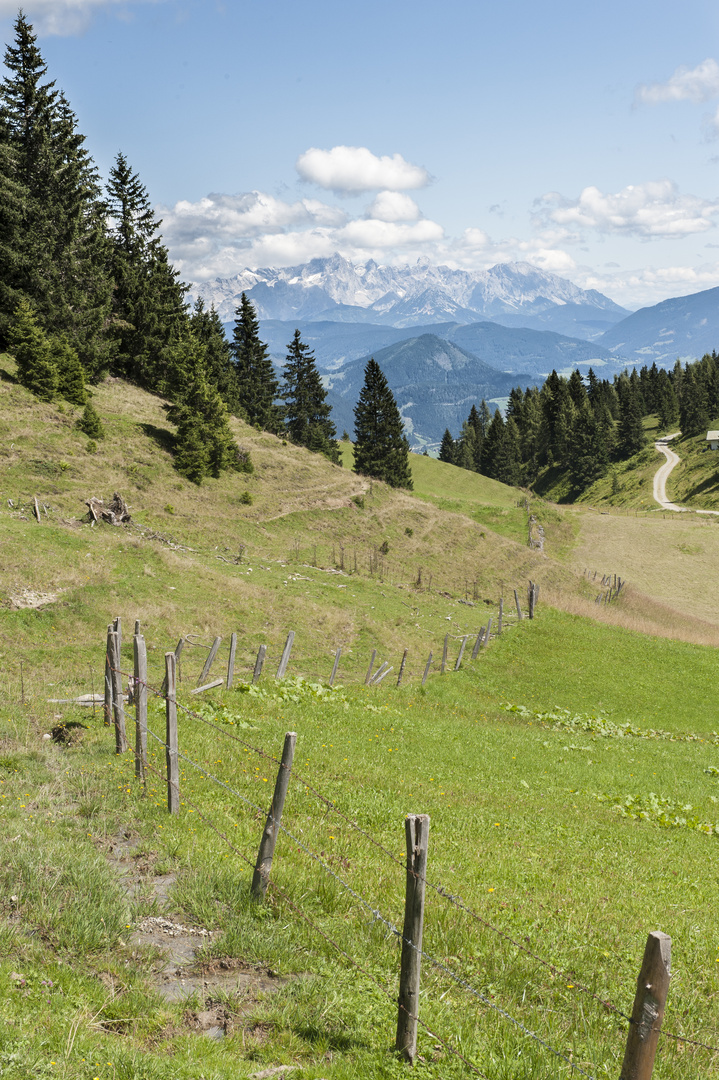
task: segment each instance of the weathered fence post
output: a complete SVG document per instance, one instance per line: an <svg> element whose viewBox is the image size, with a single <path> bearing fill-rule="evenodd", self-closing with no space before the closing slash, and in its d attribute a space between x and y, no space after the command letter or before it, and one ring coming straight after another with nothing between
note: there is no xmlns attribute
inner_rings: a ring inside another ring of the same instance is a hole
<svg viewBox="0 0 719 1080"><path fill-rule="evenodd" d="M106 649L104 683L104 703L103 710L105 726L110 726L113 721L113 710L112 703L113 699L111 666L110 661L111 633L113 633L113 625L112 623L107 626Z"/></svg>
<svg viewBox="0 0 719 1080"><path fill-rule="evenodd" d="M279 679L284 677L289 660L294 639L295 632L291 630L288 634L281 658L278 668L276 678Z"/></svg>
<svg viewBox="0 0 719 1080"><path fill-rule="evenodd" d="M492 621L491 616L488 620L485 636L484 635L483 647L487 648L486 647L489 641L491 629Z"/></svg>
<svg viewBox="0 0 719 1080"><path fill-rule="evenodd" d="M140 633L135 633L133 640L134 674L134 700L136 716L135 747L135 776L144 783L146 770L147 750L147 657L144 637Z"/></svg>
<svg viewBox="0 0 719 1080"><path fill-rule="evenodd" d="M522 620L523 616L520 605L519 600L518 594L516 589L514 589L514 595L517 612L518 620Z"/></svg>
<svg viewBox="0 0 719 1080"><path fill-rule="evenodd" d="M397 683L397 687L401 686L402 679L407 658L408 654L408 650L406 647L404 650L402 659L398 675Z"/></svg>
<svg viewBox="0 0 719 1080"><path fill-rule="evenodd" d="M168 812L175 815L179 814L179 771L176 693L176 658L174 652L167 652L165 656L166 678L167 689L166 696L166 756Z"/></svg>
<svg viewBox="0 0 719 1080"><path fill-rule="evenodd" d="M179 662L184 646L184 638L181 637L179 640L174 652L176 663L176 682L181 681L180 676L180 667ZM167 693L167 687L166 676L165 676L161 685L160 691L160 695L164 697Z"/></svg>
<svg viewBox="0 0 719 1080"><path fill-rule="evenodd" d="M333 686L334 681L338 668L341 655L341 648L338 648L336 651L335 657L329 681L329 687Z"/></svg>
<svg viewBox="0 0 719 1080"><path fill-rule="evenodd" d="M372 676L369 685L376 685L387 672L390 667L389 662L383 662Z"/></svg>
<svg viewBox="0 0 719 1080"><path fill-rule="evenodd" d="M464 636L462 640L458 656L455 665L454 670L458 671L460 667L463 655L466 645L469 636Z"/></svg>
<svg viewBox="0 0 719 1080"><path fill-rule="evenodd" d="M215 659L221 643L221 637L215 637L207 658L195 686L199 686L203 684L209 673L211 667Z"/></svg>
<svg viewBox="0 0 719 1080"><path fill-rule="evenodd" d="M660 930L649 934L637 983L637 987L620 1080L651 1080L658 1040L664 1013L671 972L671 938Z"/></svg>
<svg viewBox="0 0 719 1080"><path fill-rule="evenodd" d="M434 654L430 651L429 655L424 672L421 685L424 686L426 682L428 676Z"/></svg>
<svg viewBox="0 0 719 1080"><path fill-rule="evenodd" d="M403 929L396 1043L396 1049L408 1062L413 1063L417 1048L417 1030L425 889L430 815L408 815L405 821L407 861L405 909Z"/></svg>
<svg viewBox="0 0 719 1080"><path fill-rule="evenodd" d="M369 685L372 674L372 672L377 653L374 649L372 653L368 670L365 679L365 685Z"/></svg>
<svg viewBox="0 0 719 1080"><path fill-rule="evenodd" d="M128 748L125 726L124 706L122 684L122 674L120 668L120 649L117 631L112 631L108 634L109 648L109 657L112 691L112 702L117 754L123 754Z"/></svg>
<svg viewBox="0 0 719 1080"><path fill-rule="evenodd" d="M528 616L530 620L534 618L535 592L534 594L534 584L530 579L528 590Z"/></svg>
<svg viewBox="0 0 719 1080"><path fill-rule="evenodd" d="M260 901L264 898L269 881L276 841L279 830L285 799L289 783L297 734L289 731L285 737L282 757L277 777L272 801L261 840L251 886L251 895L254 900Z"/></svg>
<svg viewBox="0 0 719 1080"><path fill-rule="evenodd" d="M230 690L233 684L235 657L236 652L237 638L236 631L231 634L226 685L226 689Z"/></svg>
<svg viewBox="0 0 719 1080"><path fill-rule="evenodd" d="M441 674L445 673L446 666L448 654L448 648L449 634L446 634L444 639L443 650L441 665Z"/></svg>
<svg viewBox="0 0 719 1080"><path fill-rule="evenodd" d="M252 678L252 683L255 684L259 681L266 653L266 647L264 644L259 647Z"/></svg>
<svg viewBox="0 0 719 1080"><path fill-rule="evenodd" d="M503 624L503 598L500 598L499 605L498 624L498 628L497 633L499 637L502 634Z"/></svg>
<svg viewBox="0 0 719 1080"><path fill-rule="evenodd" d="M473 650L471 655L471 659L474 660L477 658L482 642L485 629L483 625L479 631L477 636Z"/></svg>

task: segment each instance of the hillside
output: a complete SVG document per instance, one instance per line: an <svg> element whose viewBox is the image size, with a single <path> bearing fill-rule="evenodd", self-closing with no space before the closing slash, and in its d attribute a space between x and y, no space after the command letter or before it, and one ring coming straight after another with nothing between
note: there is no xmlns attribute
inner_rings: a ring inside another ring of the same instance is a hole
<svg viewBox="0 0 719 1080"><path fill-rule="evenodd" d="M650 366L655 361L659 367L672 367L678 358L684 361L698 359L716 349L719 341L719 287L686 296L671 298L653 306L643 308L631 314L603 334L597 343L619 357L625 357L637 364Z"/></svg>

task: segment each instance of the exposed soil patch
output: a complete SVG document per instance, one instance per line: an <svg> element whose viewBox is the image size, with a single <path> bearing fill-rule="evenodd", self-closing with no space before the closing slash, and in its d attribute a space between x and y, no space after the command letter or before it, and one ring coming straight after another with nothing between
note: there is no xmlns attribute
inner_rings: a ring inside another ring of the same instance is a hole
<svg viewBox="0 0 719 1080"><path fill-rule="evenodd" d="M11 610L32 609L37 609L52 603L58 599L59 593L44 593L24 588L15 594L9 594L9 598Z"/></svg>

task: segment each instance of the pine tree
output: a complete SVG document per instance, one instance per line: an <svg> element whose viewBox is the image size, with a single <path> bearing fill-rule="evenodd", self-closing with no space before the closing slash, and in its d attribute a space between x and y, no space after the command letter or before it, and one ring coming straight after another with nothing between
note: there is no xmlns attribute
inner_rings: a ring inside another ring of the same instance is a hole
<svg viewBox="0 0 719 1080"><path fill-rule="evenodd" d="M354 412L355 420L354 472L383 480L391 486L412 489L413 485L409 460L409 444L404 434L402 421L395 399L379 366L374 359L370 359L365 369L365 380Z"/></svg>
<svg viewBox="0 0 719 1080"><path fill-rule="evenodd" d="M114 281L112 334L115 342L114 371L154 392L164 389L166 375L175 362L174 354L187 328L187 314L183 303L187 287L181 284L159 235L160 223L155 218L146 189L123 155L119 153L111 170L107 187L111 222L111 264Z"/></svg>
<svg viewBox="0 0 719 1080"><path fill-rule="evenodd" d="M455 464L455 442L448 428L446 428L442 438L438 457L440 461L451 464Z"/></svg>
<svg viewBox="0 0 719 1080"><path fill-rule="evenodd" d="M60 336L51 339L49 343L51 359L57 371L58 381L58 394L67 401L78 406L84 405L87 400L87 393L85 387L87 376L75 350L70 346L66 338Z"/></svg>
<svg viewBox="0 0 719 1080"><path fill-rule="evenodd" d="M99 440L105 438L105 432L99 415L90 401L87 401L84 408L82 417L76 423L76 427L80 430L92 440Z"/></svg>
<svg viewBox="0 0 719 1080"><path fill-rule="evenodd" d="M58 373L52 359L48 339L38 324L29 302L24 299L18 305L8 335L8 346L17 363L18 381L40 399L46 401L52 401L58 394Z"/></svg>
<svg viewBox="0 0 719 1080"><path fill-rule="evenodd" d="M455 464L459 467L472 471L476 471L475 467L476 447L476 436L474 426L469 419L463 422L459 438L455 444Z"/></svg>
<svg viewBox="0 0 719 1080"><path fill-rule="evenodd" d="M622 459L631 457L643 448L646 443L646 437L642 421L642 411L638 389L638 379L633 382L625 373L617 380L616 387L620 405L620 413L618 429L618 451Z"/></svg>
<svg viewBox="0 0 719 1080"><path fill-rule="evenodd" d="M237 309L231 349L235 365L240 408L249 423L258 425L265 430L277 432L281 429L281 409L276 403L279 393L279 385L267 347L259 338L259 325L253 305L243 291L240 305Z"/></svg>
<svg viewBox="0 0 719 1080"><path fill-rule="evenodd" d="M213 304L208 311L204 306L203 298L197 298L190 319L191 332L205 349L205 365L208 382L217 389L230 412L234 413L239 411L239 399L235 367L233 363L229 343L226 337L223 325Z"/></svg>
<svg viewBox="0 0 719 1080"><path fill-rule="evenodd" d="M687 364L684 375L680 408L680 425L683 436L694 436L706 431L709 421L705 392L701 373L697 371L698 364Z"/></svg>
<svg viewBox="0 0 719 1080"><path fill-rule="evenodd" d="M336 428L331 419L331 406L326 403L327 391L323 387L312 350L301 339L300 331L296 328L292 341L288 346L280 395L284 401L284 420L287 432L292 441L314 451L323 453L336 464L340 463L340 452L336 437Z"/></svg>
<svg viewBox="0 0 719 1080"><path fill-rule="evenodd" d="M586 396L576 411L570 445L570 472L575 489L581 491L588 487L596 480L605 474L608 468L608 448L603 439L597 417Z"/></svg>

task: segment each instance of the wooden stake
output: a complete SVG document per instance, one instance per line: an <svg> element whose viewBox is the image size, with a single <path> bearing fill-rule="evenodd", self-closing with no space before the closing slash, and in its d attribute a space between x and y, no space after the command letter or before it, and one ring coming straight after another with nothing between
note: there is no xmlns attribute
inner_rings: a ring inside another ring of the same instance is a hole
<svg viewBox="0 0 719 1080"><path fill-rule="evenodd" d="M443 650L441 665L441 674L445 673L446 666L448 654L448 648L449 634L446 634L444 639Z"/></svg>
<svg viewBox="0 0 719 1080"><path fill-rule="evenodd" d="M402 679L407 658L408 654L408 650L406 647L404 650L402 659L398 675L397 683L397 687L401 686Z"/></svg>
<svg viewBox="0 0 719 1080"><path fill-rule="evenodd" d="M463 655L466 645L469 636L464 636L462 640L458 656L455 665L454 670L458 671L460 667Z"/></svg>
<svg viewBox="0 0 719 1080"><path fill-rule="evenodd" d="M133 640L135 724L135 775L144 784L146 771L147 751L147 658L145 640L141 634L135 633Z"/></svg>
<svg viewBox="0 0 719 1080"><path fill-rule="evenodd" d="M477 658L482 642L485 629L483 625L479 630L471 656L471 659L474 660Z"/></svg>
<svg viewBox="0 0 719 1080"><path fill-rule="evenodd" d="M204 682L208 675L212 665L215 659L221 643L221 637L216 637L214 640L202 670L197 680L196 686L200 686Z"/></svg>
<svg viewBox="0 0 719 1080"><path fill-rule="evenodd" d="M289 782L297 735L293 732L288 732L285 737L281 762L278 772L272 801L261 840L251 886L251 895L253 900L260 901L264 899L269 880L277 837Z"/></svg>
<svg viewBox="0 0 719 1080"><path fill-rule="evenodd" d="M110 663L110 635L113 631L113 624L109 624L107 629L105 667L104 680L104 726L110 726L113 721L112 694L112 679Z"/></svg>
<svg viewBox="0 0 719 1080"><path fill-rule="evenodd" d="M334 686L333 685L337 672L341 655L341 648L338 648L336 652L331 674L329 681L329 687Z"/></svg>
<svg viewBox="0 0 719 1080"><path fill-rule="evenodd" d="M518 618L521 621L523 617L519 601L518 594L516 589L514 589L514 595Z"/></svg>
<svg viewBox="0 0 719 1080"><path fill-rule="evenodd" d="M109 644L109 661L111 673L113 717L115 726L116 748L116 754L123 754L128 748L126 734L122 682L122 675L120 669L120 651L117 631L112 631L108 634Z"/></svg>
<svg viewBox="0 0 719 1080"><path fill-rule="evenodd" d="M233 684L235 658L237 641L237 635L234 631L231 636L226 685L226 689L230 690Z"/></svg>
<svg viewBox="0 0 719 1080"><path fill-rule="evenodd" d="M180 669L179 664L180 657L184 647L184 638L181 637L179 640L174 652L176 663L176 668L177 682L181 681L179 678L179 673ZM167 693L167 689L166 676L161 685L160 694L164 697Z"/></svg>
<svg viewBox="0 0 719 1080"><path fill-rule="evenodd" d="M671 959L671 938L663 932L657 931L649 934L637 983L637 987L620 1080L651 1080L659 1035L664 1013L670 979Z"/></svg>
<svg viewBox="0 0 719 1080"><path fill-rule="evenodd" d="M381 666L377 670L371 678L369 685L376 685L380 678L386 673L390 666L388 662L383 662Z"/></svg>
<svg viewBox="0 0 719 1080"><path fill-rule="evenodd" d="M266 647L264 644L259 647L252 678L252 683L255 684L259 681L266 653Z"/></svg>
<svg viewBox="0 0 719 1080"><path fill-rule="evenodd" d="M34 496L34 514L38 522L40 522L40 512L39 510L37 496Z"/></svg>
<svg viewBox="0 0 719 1080"><path fill-rule="evenodd" d="M276 679L284 678L289 660L294 639L295 632L291 630L288 634L280 662L277 672Z"/></svg>
<svg viewBox="0 0 719 1080"><path fill-rule="evenodd" d="M387 664L382 666L384 670L377 673L373 680L372 685L377 685L390 673L394 670L392 666Z"/></svg>
<svg viewBox="0 0 719 1080"><path fill-rule="evenodd" d="M426 682L432 662L433 654L431 650L429 655L424 672L421 685L424 686Z"/></svg>
<svg viewBox="0 0 719 1080"><path fill-rule="evenodd" d="M486 647L489 641L491 629L492 622L492 618L490 616L487 626L486 631L482 645L482 647Z"/></svg>
<svg viewBox="0 0 719 1080"><path fill-rule="evenodd" d="M369 685L372 674L373 667L376 657L376 650L373 650L371 656L369 667L365 679L365 685Z"/></svg>
<svg viewBox="0 0 719 1080"><path fill-rule="evenodd" d="M407 861L405 911L403 929L396 1043L396 1050L410 1063L414 1062L417 1049L417 1022L419 1011L419 997L425 887L428 847L429 815L408 815L405 821Z"/></svg>
<svg viewBox="0 0 719 1080"><path fill-rule="evenodd" d="M176 693L176 658L174 652L167 652L165 658L167 691L166 700L166 751L167 793L168 813L175 815L179 815L179 771Z"/></svg>
<svg viewBox="0 0 719 1080"><path fill-rule="evenodd" d="M530 620L534 618L534 603L535 599L534 588L534 583L530 580L529 584L528 593L528 607L529 609L528 616Z"/></svg>
<svg viewBox="0 0 719 1080"><path fill-rule="evenodd" d="M223 685L226 679L219 678L201 686L193 688L190 692L191 694L196 695L213 688Z"/></svg>
<svg viewBox="0 0 719 1080"><path fill-rule="evenodd" d="M500 598L499 605L498 626L497 633L499 637L502 633L503 625L503 598Z"/></svg>

